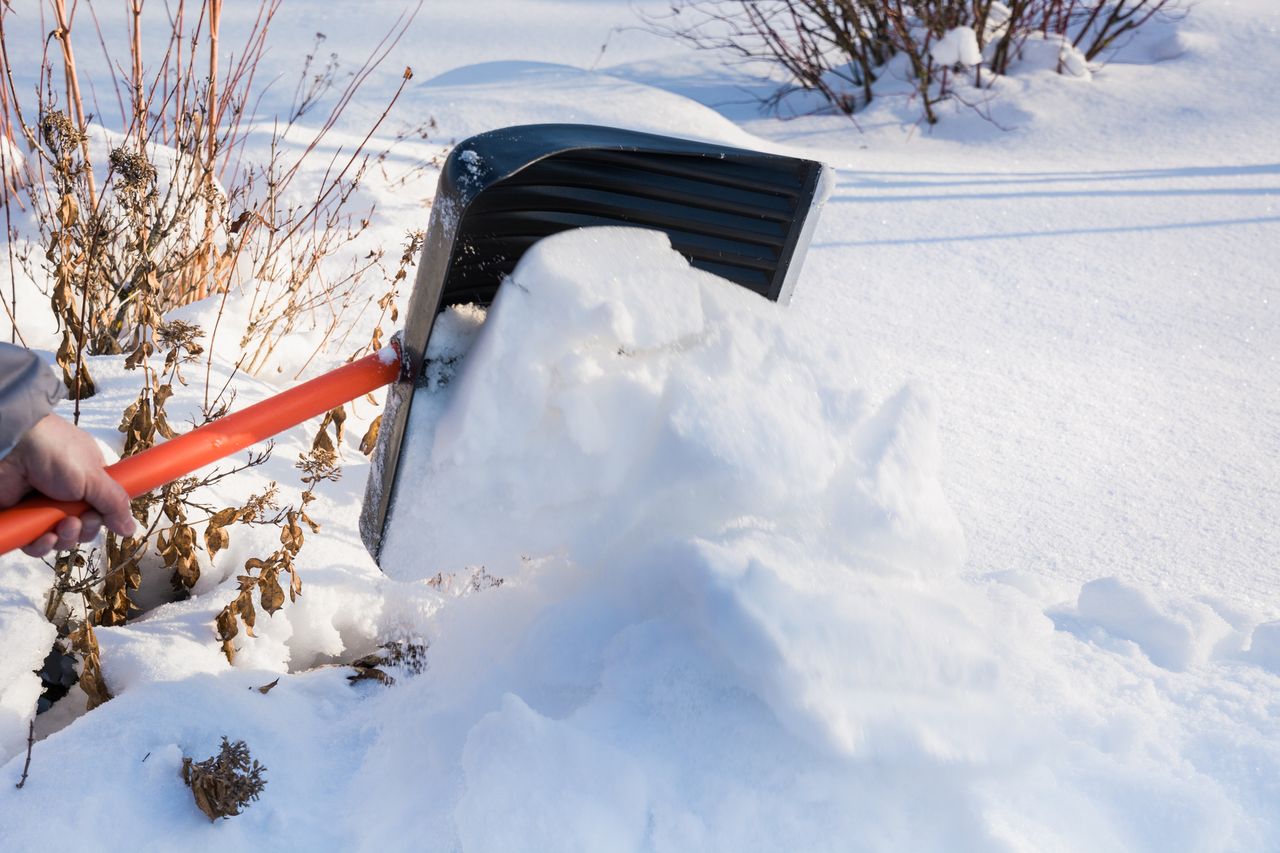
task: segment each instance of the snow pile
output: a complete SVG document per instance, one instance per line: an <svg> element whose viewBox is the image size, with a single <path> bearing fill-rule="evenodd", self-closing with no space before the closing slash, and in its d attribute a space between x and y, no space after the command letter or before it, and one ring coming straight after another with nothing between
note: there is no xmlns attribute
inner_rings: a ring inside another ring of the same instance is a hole
<svg viewBox="0 0 1280 853"><path fill-rule="evenodd" d="M416 109L436 117L460 139L498 127L549 122L589 123L661 133L677 128L684 137L755 148L768 148L770 144L750 135L711 108L683 96L642 82L634 82L609 74L554 63L504 60L457 67L428 80L410 94ZM529 91L538 91L537 99L528 98Z"/></svg>
<svg viewBox="0 0 1280 853"><path fill-rule="evenodd" d="M43 617L44 597L48 590L49 580L46 567L28 560L9 559L4 566L3 587L0 591L0 641L6 642L0 658L0 761L6 761L26 745L28 725L41 692L41 681L33 672L39 669L56 636L56 629Z"/></svg>
<svg viewBox="0 0 1280 853"><path fill-rule="evenodd" d="M425 577L475 562L506 570L521 556L541 556L564 548L571 558L601 564L657 543L656 534L679 542L697 536L777 531L829 543L836 553L866 553L882 570L926 578L951 574L962 559L961 535L931 475L938 459L927 403L907 389L877 411L865 398L849 365L783 322L783 309L688 265L657 232L602 229L548 239L527 256L490 311L479 341L443 393L419 394L401 474L416 484L394 509L383 563L397 577ZM458 537L458 529L475 530L475 537Z"/></svg>
<svg viewBox="0 0 1280 853"><path fill-rule="evenodd" d="M1219 838L1254 841L1255 828L1237 814L1222 781L1189 766L1168 775L1189 732L1148 673L1203 664L1223 620L1191 622L1124 584L1102 582L1081 592L1079 607L1050 618L1025 577L978 583L960 579L963 540L937 484L938 453L929 405L909 387L874 404L847 356L818 347L778 307L688 267L656 234L619 230L569 233L543 242L526 256L477 334L475 313L451 316L433 355L451 361L474 340L456 377L440 372L413 403L413 443L402 464L415 489L396 508L382 560L386 571L405 580L480 568L507 579L503 586L443 605L430 619L431 671L390 698L386 722L355 783L366 789L403 774L407 756L426 756L423 786L387 795L369 843L391 845L404 829L467 849L744 850L807 849L1151 849L1191 839L1193 849ZM1111 655L1136 637L1137 656Z"/></svg>
<svg viewBox="0 0 1280 853"><path fill-rule="evenodd" d="M782 308L690 266L655 232L603 228L551 237L530 253L503 289L458 377L441 390L419 392L400 476L412 483L395 506L381 563L396 578L427 578L481 564L491 573L520 581L530 563L548 561L588 584L623 590L655 609L647 618L671 618L785 721L796 737L856 755L888 739L913 743L921 752L963 753L951 715L991 682L994 669L947 590L963 556L963 537L936 483L937 450L929 404L908 388L878 407L863 397L847 362L829 357L784 322ZM870 699L878 690L941 690L952 726L921 719L900 725L890 707ZM883 637L913 633L906 648L884 647Z"/></svg>
<svg viewBox="0 0 1280 853"><path fill-rule="evenodd" d="M971 67L983 61L982 51L979 47L976 32L970 27L964 26L949 30L930 46L930 53L935 63L942 66L960 66Z"/></svg>
<svg viewBox="0 0 1280 853"><path fill-rule="evenodd" d="M369 781L393 772L407 750L437 757L426 796L399 815L436 828L453 825L466 849L824 849L885 831L848 787L846 761L906 760L948 766L987 761L995 732L1009 723L992 698L999 667L961 601L972 598L954 579L964 554L962 535L936 484L938 454L929 404L909 388L877 406L860 391L854 366L810 341L775 304L688 266L656 232L595 228L557 236L534 247L502 290L455 379L419 392L401 476L416 485L396 505L382 560L388 574L424 579L480 564L507 583L442 611L432 637L433 671L399 698L406 714L373 748ZM453 356L458 347L447 329L435 355Z"/></svg>
<svg viewBox="0 0 1280 853"><path fill-rule="evenodd" d="M1038 72L1054 73L1087 80L1092 80L1092 72L1082 51L1061 35L1053 34L1031 33L1017 45L1015 58L1010 64L1011 73L1031 74ZM994 51L994 45L989 45L989 50Z"/></svg>

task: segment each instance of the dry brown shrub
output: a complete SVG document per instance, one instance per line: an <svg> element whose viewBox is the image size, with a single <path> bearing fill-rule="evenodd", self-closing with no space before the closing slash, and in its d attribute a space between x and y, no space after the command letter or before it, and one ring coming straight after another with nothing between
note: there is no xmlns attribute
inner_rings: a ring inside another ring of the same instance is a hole
<svg viewBox="0 0 1280 853"><path fill-rule="evenodd" d="M198 762L189 757L184 757L181 773L183 780L192 791L197 806L212 821L237 815L252 802L258 800L266 785L263 775L267 769L251 756L248 746L241 740L231 744L224 735L219 754Z"/></svg>
<svg viewBox="0 0 1280 853"><path fill-rule="evenodd" d="M408 68L357 146L335 146L331 137L367 81L401 39L417 9L400 14L363 62L345 69L332 53L325 62L314 49L303 65L290 110L277 121L265 158L252 158L247 144L263 82L257 75L281 0L256 0L256 16L239 43L229 43L222 25L223 0L179 0L159 5L127 0L128 42L111 45L68 0L14 4L0 0L0 184L11 270L24 264L33 281L45 281L60 340L56 356L78 420L82 403L97 391L88 357L118 354L139 377L138 393L119 419L126 457L176 435L183 429L167 412L188 385L187 370L204 358L202 414L205 422L227 411L235 392L211 387L214 339L241 332L221 327L228 299L244 299L251 319L239 342L244 353L232 372L261 370L280 341L306 323L322 329L318 348L339 348L362 313L374 306L394 323L396 291L410 257L394 277L383 268L381 252L344 266L329 263L364 234L372 211L355 205L361 183L387 156L371 142L413 75ZM331 413L303 467L304 490L298 506L277 507L276 484L236 506L222 506L209 498L209 485L266 461L271 448L248 456L247 462L200 477L183 478L132 503L142 530L131 540L108 535L102 549L58 555L46 613L80 655L82 682L92 705L108 699L93 627L124 624L139 611L134 599L145 567L163 565L178 595L188 594L210 562L228 547L235 525L272 525L280 529L281 550L246 565L240 597L216 625L230 658L237 618L251 633L256 605L271 614L302 589L295 563L304 525L319 529L305 512L318 484L336 477L343 411ZM103 52L119 77L111 81L120 111L114 118L85 100L76 56L81 44ZM47 20L53 24L34 89L16 82L11 48ZM164 319L168 311L209 295L219 298L217 318L210 330ZM17 289L13 280L0 297L17 339L21 336ZM151 26L168 40L161 53L144 55L143 31ZM29 211L37 233L18 235L12 212ZM15 256L19 236L31 237L39 252ZM367 286L367 278L387 279L383 298ZM381 319L371 345L380 345Z"/></svg>

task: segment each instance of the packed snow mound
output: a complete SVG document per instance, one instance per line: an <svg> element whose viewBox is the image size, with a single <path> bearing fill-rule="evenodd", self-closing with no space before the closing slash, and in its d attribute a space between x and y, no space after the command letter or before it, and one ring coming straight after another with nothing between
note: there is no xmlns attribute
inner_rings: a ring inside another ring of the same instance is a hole
<svg viewBox="0 0 1280 853"><path fill-rule="evenodd" d="M908 388L878 406L864 398L850 364L827 356L785 322L785 310L740 287L690 267L659 232L613 228L568 232L532 248L502 289L455 379L418 392L402 461L400 491L380 563L391 576L407 580L481 565L498 576L519 578L530 560L561 559L615 586L679 588L682 617L800 736L855 753L865 747L867 726L897 727L867 691L979 686L992 680L993 666L972 640L969 624L946 599L915 585L953 575L963 558L963 536L937 484L938 450L928 401ZM949 732L925 724L919 732L894 734L925 751L965 751ZM882 648L878 637L901 634L918 615L938 625L903 647ZM852 663L842 650L857 647L867 652Z"/></svg>
<svg viewBox="0 0 1280 853"><path fill-rule="evenodd" d="M499 294L458 375L443 388L435 382L416 398L400 475L412 483L393 510L382 564L397 578L420 578L478 563L504 571L521 558L563 552L575 560L601 565L661 543L753 534L823 543L826 556L856 557L862 571L922 578L951 575L963 558L963 537L934 477L939 458L929 401L909 387L877 406L860 391L856 368L787 324L785 310L749 291L691 267L657 231L593 228L549 238L529 252ZM446 323L434 350L456 359L455 324Z"/></svg>
<svg viewBox="0 0 1280 853"><path fill-rule="evenodd" d="M930 53L935 63L944 66L958 66L971 67L980 63L983 58L975 31L971 27L963 26L949 30L930 47Z"/></svg>
<svg viewBox="0 0 1280 853"><path fill-rule="evenodd" d="M382 556L384 570L403 581L486 569L507 583L452 602L431 617L431 672L396 693L355 785L363 791L404 773L406 756L426 756L422 787L385 797L368 845L394 844L407 825L441 849L498 850L1156 849L1176 840L1202 850L1213 836L1250 840L1217 780L1189 767L1173 778L1161 768L1187 736L1163 696L1129 696L1125 665L1152 666L1142 655L1117 661L1085 631L1057 630L1034 597L1005 582L974 583L959 576L964 540L937 482L940 455L928 398L908 387L878 403L863 392L857 364L791 325L789 312L725 281L692 269L657 233L607 229L569 232L535 245L504 285L486 319L474 308L447 315L433 344L430 382L415 396L398 500ZM1081 615L1103 620L1132 601L1101 588L1082 596ZM1178 654L1180 640L1153 617L1149 648Z"/></svg>
<svg viewBox="0 0 1280 853"><path fill-rule="evenodd" d="M461 138L505 126L540 123L584 123L675 135L761 150L771 150L780 147L748 133L712 108L674 92L608 74L562 64L520 61L495 61L460 67L428 80L408 95L423 113L433 115Z"/></svg>

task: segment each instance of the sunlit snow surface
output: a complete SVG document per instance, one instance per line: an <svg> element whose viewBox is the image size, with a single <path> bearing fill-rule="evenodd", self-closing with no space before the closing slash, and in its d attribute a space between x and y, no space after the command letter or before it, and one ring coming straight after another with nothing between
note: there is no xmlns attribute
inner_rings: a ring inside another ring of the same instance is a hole
<svg viewBox="0 0 1280 853"><path fill-rule="evenodd" d="M300 561L304 596L243 636L234 668L220 655L212 626L246 560L278 548L277 530L238 528L188 599L98 633L113 701L86 716L78 690L38 720L29 781L15 791L51 628L42 617L48 569L14 554L0 564L0 847L22 851L71 842L93 849L764 850L1280 850L1280 402L1278 100L1266 97L1280 71L1272 0L1198 4L1184 22L1159 21L1104 63L1059 77L1060 44L1030 40L1007 76L927 129L893 68L877 84L877 101L856 120L816 114L784 122L760 114L753 99L773 83L639 30L624 0L475 0L431 4L332 142L352 146L412 65L417 74L379 136L409 135L358 194L376 213L356 254L402 246L405 231L424 227L436 171L411 171L466 134L501 124L555 119L613 124L813 157L835 165L839 178L786 311L690 271L653 236L577 235L541 247L493 311L459 310L440 319L431 393L418 396L406 461L420 479L397 513L384 577L363 551L355 527L367 466L353 446L379 408L360 401L350 409L342 480L322 488ZM291 81L314 29L347 61L363 56L399 3L284 3L273 49L259 76ZM230 380L244 406L341 362L371 328L371 315L343 346L310 360L323 329L297 329L259 376L232 375L246 299L228 302L209 372L214 390ZM242 816L210 826L177 777L182 755L210 756L222 735L244 739L267 768L268 789ZM276 479L296 501L296 456L310 445L315 424L281 435L271 462L218 485L217 503L228 506ZM117 452L119 415L140 381L113 357L90 362L101 390L80 421ZM395 688L347 684L346 662L392 639L429 642L426 673L394 669ZM18 277L19 315L37 347L57 345L41 294ZM5 26L33 25L15 73L32 86L45 34L21 7ZM287 85L268 94L251 153L264 157L271 114L288 112ZM202 375L170 402L172 423L197 417ZM94 49L77 56L105 103L110 72ZM97 4L106 38L127 32L125 13ZM217 300L183 309L182 317L211 329ZM162 599L168 580L158 568L146 572L145 601ZM245 28L253 9L227 6L226 32ZM319 184L329 151L298 182L300 193ZM506 582L469 591L477 566ZM410 131L431 117L439 124L425 141Z"/></svg>
<svg viewBox="0 0 1280 853"><path fill-rule="evenodd" d="M100 631L119 698L40 745L38 774L26 791L0 790L0 829L33 846L48 829L21 806L55 802L88 771L103 815L144 797L149 838L208 831L176 780L181 756L220 731L246 738L269 770L270 795L219 833L241 839L287 819L300 835L380 848L507 850L1133 849L1251 847L1267 836L1214 771L1244 762L1275 762L1275 747L1240 741L1236 726L1206 732L1164 691L1232 631L1212 610L1168 612L1118 580L1086 586L1077 606L1046 615L1020 579L965 581L963 536L938 484L939 453L929 398L908 386L880 400L865 392L856 359L810 337L786 310L688 265L658 233L597 228L556 236L530 250L488 313L459 309L441 319L429 386L418 393L401 475L414 484L396 505L382 562L392 580L324 585L261 625L236 670L225 669L213 642L201 642L200 604L169 605L130 629ZM263 696L270 669L359 645L359 636L426 639L431 667L390 690L348 687L339 669L292 676ZM376 801L377 821L339 817L345 804ZM466 593L466 582L480 566L505 583ZM1249 702L1243 683L1228 701ZM433 587L437 572L460 580Z"/></svg>

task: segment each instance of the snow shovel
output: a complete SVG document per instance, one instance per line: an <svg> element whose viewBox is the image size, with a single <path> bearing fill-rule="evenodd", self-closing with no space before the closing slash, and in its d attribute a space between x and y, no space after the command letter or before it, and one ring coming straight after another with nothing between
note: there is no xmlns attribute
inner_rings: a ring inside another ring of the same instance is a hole
<svg viewBox="0 0 1280 853"><path fill-rule="evenodd" d="M573 228L606 224L660 229L693 266L721 276L775 301L788 301L821 203L824 167L817 162L619 129L584 125L548 124L506 128L474 136L457 145L443 165L403 332L397 333L393 346L107 467L133 498L390 383L360 519L361 537L376 561L400 489L413 487L398 480L398 461L410 409L435 319L447 305L489 302L526 250L541 238ZM32 497L0 513L0 554L30 544L66 517L87 511L87 504Z"/></svg>

